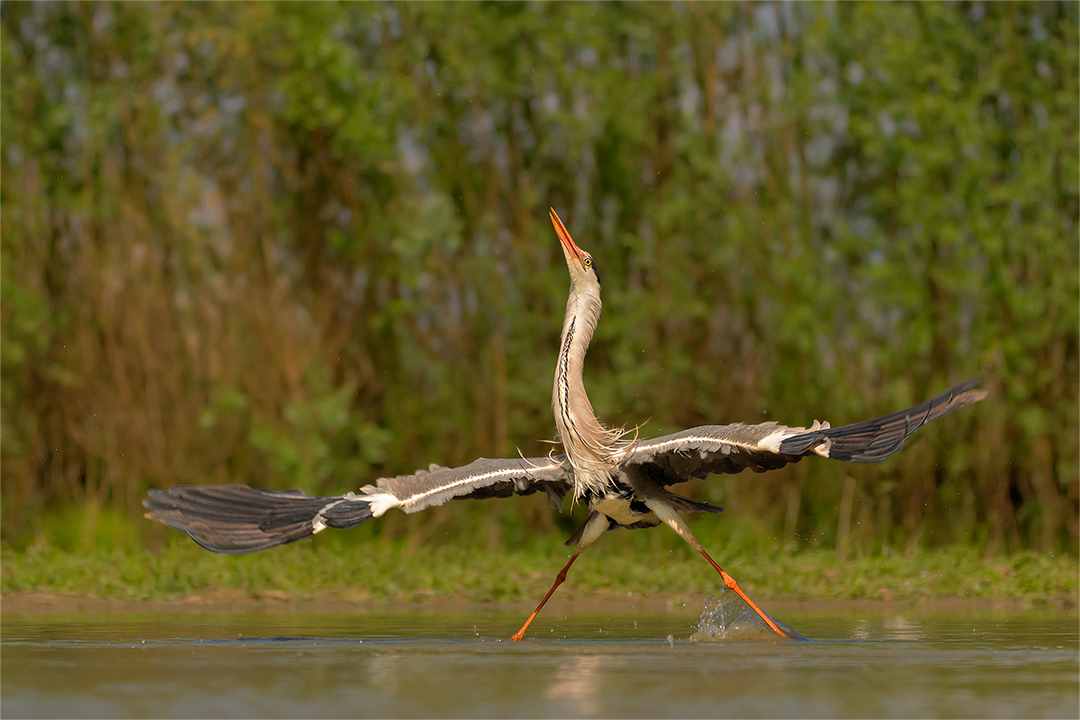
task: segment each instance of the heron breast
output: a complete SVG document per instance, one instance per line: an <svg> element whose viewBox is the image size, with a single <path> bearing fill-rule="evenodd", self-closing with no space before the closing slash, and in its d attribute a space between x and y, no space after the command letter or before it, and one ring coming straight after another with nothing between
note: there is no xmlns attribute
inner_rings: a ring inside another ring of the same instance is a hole
<svg viewBox="0 0 1080 720"><path fill-rule="evenodd" d="M654 514L645 503L632 497L626 497L615 495L610 495L595 500L589 505L592 509L606 516L618 524L625 526L632 525L650 517Z"/></svg>

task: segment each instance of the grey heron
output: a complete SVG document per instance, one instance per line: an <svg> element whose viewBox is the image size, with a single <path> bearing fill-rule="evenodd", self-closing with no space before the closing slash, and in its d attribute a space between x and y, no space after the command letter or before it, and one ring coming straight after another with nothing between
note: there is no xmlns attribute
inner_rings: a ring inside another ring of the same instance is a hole
<svg viewBox="0 0 1080 720"><path fill-rule="evenodd" d="M596 417L583 383L583 363L601 312L600 285L591 255L578 247L553 209L549 212L564 254L571 281L553 385L552 406L563 453L534 458L480 459L461 467L432 466L412 474L380 479L353 492L331 497L312 497L299 490L273 491L239 485L185 486L149 491L146 517L188 534L201 547L217 553L242 554L294 542L328 528L347 529L396 509L412 513L456 499L480 499L545 492L552 507L561 511L566 494L589 507L588 517L566 543L576 547L548 592L512 640L520 640L537 614L563 581L578 555L607 531L668 525L708 561L726 583L777 635L788 635L740 589L736 581L711 558L682 518L684 512L721 512L721 508L672 493L668 487L715 473L761 472L779 468L809 455L860 463L879 462L900 450L908 437L924 424L986 397L974 380L962 383L915 407L880 418L839 427L816 421L810 427L792 427L771 423L702 426L651 439L629 438L625 432L607 427Z"/></svg>

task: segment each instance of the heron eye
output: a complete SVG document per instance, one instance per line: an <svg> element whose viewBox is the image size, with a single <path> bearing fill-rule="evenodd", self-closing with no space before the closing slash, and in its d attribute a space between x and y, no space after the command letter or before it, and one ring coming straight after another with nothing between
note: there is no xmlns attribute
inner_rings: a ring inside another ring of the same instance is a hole
<svg viewBox="0 0 1080 720"><path fill-rule="evenodd" d="M590 256L586 255L585 255L583 259L583 264L585 267L589 267L592 265L592 261Z"/></svg>

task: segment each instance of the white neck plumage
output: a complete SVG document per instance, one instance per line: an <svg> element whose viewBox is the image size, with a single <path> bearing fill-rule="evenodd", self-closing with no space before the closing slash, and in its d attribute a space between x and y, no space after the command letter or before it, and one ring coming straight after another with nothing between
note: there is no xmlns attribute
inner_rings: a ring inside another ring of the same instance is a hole
<svg viewBox="0 0 1080 720"><path fill-rule="evenodd" d="M574 471L574 494L577 499L588 489L601 494L609 483L615 462L613 457L626 443L620 440L624 432L607 428L596 417L583 383L583 368L585 356L599 318L601 304L598 285L582 290L572 286L568 300L554 382L552 402L555 420L564 451Z"/></svg>

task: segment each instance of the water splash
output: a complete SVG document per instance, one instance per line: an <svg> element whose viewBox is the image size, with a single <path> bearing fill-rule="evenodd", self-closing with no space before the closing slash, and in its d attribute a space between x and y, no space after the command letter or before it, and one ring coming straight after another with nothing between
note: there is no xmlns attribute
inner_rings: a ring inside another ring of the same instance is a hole
<svg viewBox="0 0 1080 720"><path fill-rule="evenodd" d="M781 638L738 596L725 590L718 596L707 596L697 629L689 639L695 642L717 642L741 640L765 640L774 641L783 639L808 640L785 623L769 616L772 621L784 632L788 634L789 638Z"/></svg>

